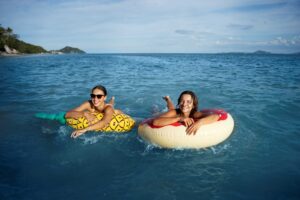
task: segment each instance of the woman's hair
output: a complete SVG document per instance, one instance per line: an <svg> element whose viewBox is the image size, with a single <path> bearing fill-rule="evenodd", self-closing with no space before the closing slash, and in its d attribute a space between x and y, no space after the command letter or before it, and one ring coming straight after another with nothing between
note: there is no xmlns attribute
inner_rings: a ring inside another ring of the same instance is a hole
<svg viewBox="0 0 300 200"><path fill-rule="evenodd" d="M105 87L101 85L99 85L95 86L92 90L92 92L96 89L98 89L102 91L103 91L104 95L107 96L107 91Z"/></svg>
<svg viewBox="0 0 300 200"><path fill-rule="evenodd" d="M178 107L181 101L182 96L188 94L186 95L190 95L193 101L193 109L191 111L190 116L193 116L194 113L197 112L198 108L198 99L194 92L190 91L183 91L180 95L178 99L178 101L177 105ZM181 114L181 110L179 108L177 112L179 111Z"/></svg>

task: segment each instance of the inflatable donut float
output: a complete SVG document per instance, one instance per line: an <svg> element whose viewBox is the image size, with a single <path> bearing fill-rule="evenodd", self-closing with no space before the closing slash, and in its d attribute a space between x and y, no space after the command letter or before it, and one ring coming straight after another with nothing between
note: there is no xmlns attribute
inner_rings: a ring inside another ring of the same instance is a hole
<svg viewBox="0 0 300 200"><path fill-rule="evenodd" d="M164 148L204 148L213 146L218 144L226 140L231 134L233 130L234 126L234 121L231 115L223 110L217 109L212 109L208 110L203 110L200 112L218 114L219 118L217 122L201 126L198 130L195 135L186 135L186 127L182 123L178 122L164 126L153 126L153 119L148 119L144 121L139 125L138 129L138 133L140 137L149 142L157 146Z"/></svg>

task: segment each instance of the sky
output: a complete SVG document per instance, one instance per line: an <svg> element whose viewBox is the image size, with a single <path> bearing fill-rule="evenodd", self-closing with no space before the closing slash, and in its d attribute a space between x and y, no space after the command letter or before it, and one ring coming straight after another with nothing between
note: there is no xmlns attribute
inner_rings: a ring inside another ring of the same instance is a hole
<svg viewBox="0 0 300 200"><path fill-rule="evenodd" d="M211 53L234 52L253 52L259 50L269 51L275 53L289 53L300 52L300 0L163 0L28 0L0 0L0 23L4 28L9 27L25 42L41 46L47 50L56 50L68 46L77 47L89 53Z"/></svg>

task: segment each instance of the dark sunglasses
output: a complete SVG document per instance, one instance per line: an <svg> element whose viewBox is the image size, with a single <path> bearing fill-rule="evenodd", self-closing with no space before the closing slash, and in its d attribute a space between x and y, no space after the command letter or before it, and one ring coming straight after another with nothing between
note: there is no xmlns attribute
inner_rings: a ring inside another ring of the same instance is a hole
<svg viewBox="0 0 300 200"><path fill-rule="evenodd" d="M96 98L100 99L104 96L106 95L100 95L90 94L90 97L93 98L98 97Z"/></svg>

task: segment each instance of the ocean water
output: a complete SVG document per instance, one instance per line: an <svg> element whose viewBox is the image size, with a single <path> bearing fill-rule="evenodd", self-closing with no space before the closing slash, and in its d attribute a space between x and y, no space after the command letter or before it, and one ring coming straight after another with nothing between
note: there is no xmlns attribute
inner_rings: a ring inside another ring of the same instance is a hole
<svg viewBox="0 0 300 200"><path fill-rule="evenodd" d="M300 199L300 57L293 55L216 54L87 54L83 55L54 55L7 57L0 57L0 199L173 199ZM137 135L137 127L127 134L108 134L91 132L77 139L70 139L72 129L59 123L35 118L34 114L38 112L58 113L73 108L89 98L90 89L97 84L103 84L108 90L108 97L116 96L116 106L139 121L152 116L156 112L166 111L166 106L161 96L169 95L175 103L182 90L193 90L200 98L200 108L222 108L231 113L235 121L234 131L230 138L218 145L210 148L194 150L178 149L161 149L145 142Z"/></svg>

